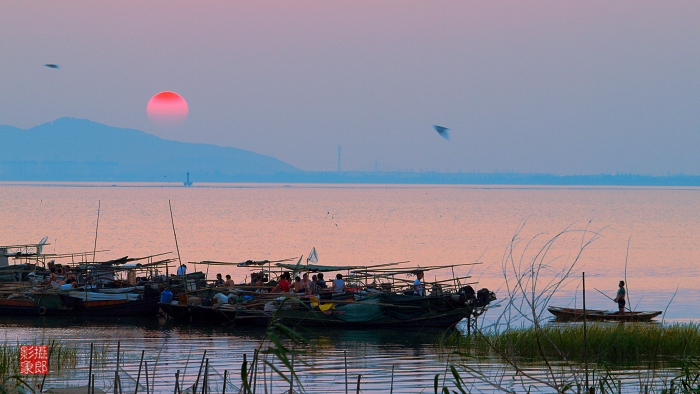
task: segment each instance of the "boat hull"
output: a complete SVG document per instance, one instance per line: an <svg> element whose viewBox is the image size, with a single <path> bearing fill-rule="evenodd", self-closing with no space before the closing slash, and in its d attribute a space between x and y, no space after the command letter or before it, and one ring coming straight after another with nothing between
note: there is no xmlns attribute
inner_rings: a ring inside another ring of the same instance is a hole
<svg viewBox="0 0 700 394"><path fill-rule="evenodd" d="M156 316L158 312L158 298L134 300L104 300L86 301L64 294L39 294L32 298L12 299L0 299L0 314L7 316L72 316L95 317L121 317Z"/></svg>
<svg viewBox="0 0 700 394"><path fill-rule="evenodd" d="M600 310L586 310L586 321L612 321L635 322L647 322L660 315L663 311L640 311L619 313ZM566 308L556 307L547 308L551 314L555 316L557 321L583 321L584 313L583 309Z"/></svg>
<svg viewBox="0 0 700 394"><path fill-rule="evenodd" d="M398 295L385 295L355 302L328 302L324 304L324 310L306 300L289 300L277 305L275 310L253 309L246 309L243 304L237 307L228 305L218 306L189 306L182 304L159 304L162 311L175 321L196 324L205 324L253 326L266 326L273 319L290 327L298 326L348 329L359 328L406 328L435 327L444 328L453 326L474 312L473 307L467 307L463 301L454 301L447 297L425 297Z"/></svg>

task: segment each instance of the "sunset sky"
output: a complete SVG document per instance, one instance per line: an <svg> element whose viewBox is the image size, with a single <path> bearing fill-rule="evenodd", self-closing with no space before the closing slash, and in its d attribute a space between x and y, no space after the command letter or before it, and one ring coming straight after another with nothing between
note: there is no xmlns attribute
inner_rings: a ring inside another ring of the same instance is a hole
<svg viewBox="0 0 700 394"><path fill-rule="evenodd" d="M168 139L230 146L270 155L304 170L335 171L338 145L342 146L343 170L380 171L406 170L542 172L560 174L633 173L657 175L700 174L700 6L698 1L379 1L119 1L111 2L77 1L44 2L3 0L0 9L0 123L27 128L62 117L84 118L113 126L139 129ZM145 109L150 97L161 91L175 91L187 100L190 115L181 127L169 128L151 124ZM432 128L433 123L452 128L450 141L441 138ZM43 67L48 63L59 64L60 70Z"/></svg>

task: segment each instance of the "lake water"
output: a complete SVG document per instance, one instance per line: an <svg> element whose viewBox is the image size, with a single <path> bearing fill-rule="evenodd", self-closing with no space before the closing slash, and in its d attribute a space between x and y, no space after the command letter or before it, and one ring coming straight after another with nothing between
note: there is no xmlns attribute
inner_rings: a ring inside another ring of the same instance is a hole
<svg viewBox="0 0 700 394"><path fill-rule="evenodd" d="M569 278L553 296L552 305L581 305L581 272L586 272L587 307L612 310L616 305L594 289L614 297L618 281L627 277L630 303L637 310L665 310L665 321L695 321L700 318L698 281L699 271L700 188L647 188L319 185L197 185L188 189L179 185L107 184L34 184L0 183L0 244L33 243L48 235L50 244L44 251L57 253L93 251L98 202L100 209L97 250L108 249L98 259L176 252L168 199L171 203L181 259L186 262L215 261L274 260L302 256L315 247L322 265L368 265L408 260L419 266L481 262L476 266L455 267L455 275L471 274L478 286L495 290L501 300L507 294L506 281L514 281L511 270L503 270L504 263L533 261L546 242L563 230L570 229L549 247L541 272L543 281L574 262L582 243L599 234L584 250ZM362 374L363 390L388 386L393 364L396 384L404 384L398 392L431 392L434 373L444 373L445 357L435 348L436 333L359 332L313 333L325 359L311 360L313 372L304 374L308 391L345 392L344 357L348 358L352 391L358 374ZM133 325L73 321L60 324L38 320L21 323L3 320L4 336L11 341L30 341L40 337L64 339L84 347L88 342L115 344L119 338L133 360L144 349L166 349L171 369L189 353L194 360L207 348L217 371L240 369L242 353L251 354L262 333L233 330L206 330L153 323ZM238 283L251 273L245 268L210 267L209 275L230 273ZM427 274L428 279L451 277L450 273ZM501 312L496 308L488 312L489 322ZM507 258L508 245L513 245L512 259Z"/></svg>

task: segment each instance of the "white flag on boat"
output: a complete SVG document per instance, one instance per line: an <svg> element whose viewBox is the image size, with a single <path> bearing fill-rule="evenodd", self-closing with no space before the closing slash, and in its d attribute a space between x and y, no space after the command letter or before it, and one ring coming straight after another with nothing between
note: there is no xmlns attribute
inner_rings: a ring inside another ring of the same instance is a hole
<svg viewBox="0 0 700 394"><path fill-rule="evenodd" d="M312 249L309 254L307 258L307 263L310 262L315 264L318 263L318 258L317 253L315 247L312 247Z"/></svg>

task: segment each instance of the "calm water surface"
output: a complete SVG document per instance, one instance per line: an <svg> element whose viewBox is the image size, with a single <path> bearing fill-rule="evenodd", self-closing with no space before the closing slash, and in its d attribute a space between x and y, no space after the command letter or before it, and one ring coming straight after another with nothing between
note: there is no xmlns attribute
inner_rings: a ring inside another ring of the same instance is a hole
<svg viewBox="0 0 700 394"><path fill-rule="evenodd" d="M176 250L167 202L171 201L182 261L241 261L251 259L280 259L304 255L315 246L321 265L366 265L408 260L417 265L482 262L477 266L455 268L457 276L471 273L478 286L493 289L501 296L505 295L504 254L520 225L514 255L527 261L551 237L565 229L598 231L600 236L584 250L567 285L553 297L553 305L580 305L580 273L585 270L588 308L612 309L615 305L592 288L599 289L614 297L617 281L625 277L626 260L631 305L641 310L666 310L667 321L692 321L700 318L698 280L700 209L700 189L434 186L200 185L190 188L167 185L48 185L0 183L0 244L34 243L49 235L48 253L93 251L98 201L101 205L97 249L108 249L101 258L134 257ZM332 386L336 392L344 392L344 358L346 350L353 388L359 373L366 389L387 387L394 365L397 384L406 384L400 392L431 392L434 373L444 373L445 359L434 346L437 333L360 332L316 333L324 359L310 360L312 373L304 374L307 386L321 392ZM132 357L140 357L140 349L164 349L160 357L168 363L184 362L189 354L194 361L207 348L216 372L240 368L242 353L252 353L262 333L215 329L205 330L152 323L129 325L74 321L58 324L35 320L21 324L5 320L2 331L8 340L26 341L42 337L75 341L81 345L101 341L115 346L119 338ZM544 277L573 262L584 234L578 233L555 243L548 255ZM250 274L245 268L211 268L209 275L230 273L238 283Z"/></svg>

